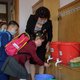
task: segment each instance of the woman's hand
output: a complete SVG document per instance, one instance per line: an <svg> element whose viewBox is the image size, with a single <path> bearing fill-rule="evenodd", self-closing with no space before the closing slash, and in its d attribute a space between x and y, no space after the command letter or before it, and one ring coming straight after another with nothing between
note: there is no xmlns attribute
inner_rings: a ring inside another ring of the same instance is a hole
<svg viewBox="0 0 80 80"><path fill-rule="evenodd" d="M49 43L49 41L46 46L46 52L49 52L50 48Z"/></svg>

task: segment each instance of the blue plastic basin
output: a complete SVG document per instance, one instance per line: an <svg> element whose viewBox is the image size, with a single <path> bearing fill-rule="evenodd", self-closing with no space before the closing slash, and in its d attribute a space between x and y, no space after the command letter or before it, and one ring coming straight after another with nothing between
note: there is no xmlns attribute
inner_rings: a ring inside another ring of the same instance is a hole
<svg viewBox="0 0 80 80"><path fill-rule="evenodd" d="M55 76L47 74L38 74L35 76L35 80L50 80L55 78Z"/></svg>

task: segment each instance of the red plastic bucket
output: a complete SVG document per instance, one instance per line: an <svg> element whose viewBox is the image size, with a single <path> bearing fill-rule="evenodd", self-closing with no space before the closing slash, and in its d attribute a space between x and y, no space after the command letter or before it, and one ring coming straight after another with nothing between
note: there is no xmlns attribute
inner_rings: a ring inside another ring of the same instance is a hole
<svg viewBox="0 0 80 80"><path fill-rule="evenodd" d="M80 54L80 43L76 42L51 42L50 45L50 51L53 58L53 61L56 61L58 57L61 61L62 59L62 62L60 63L67 65L71 59L72 59L79 56Z"/></svg>
<svg viewBox="0 0 80 80"><path fill-rule="evenodd" d="M80 50L80 44L76 42L62 42L60 45L59 57L61 61L62 59L62 64L63 64L67 65L71 59L72 59L79 56Z"/></svg>
<svg viewBox="0 0 80 80"><path fill-rule="evenodd" d="M56 59L59 58L59 48L60 42L51 42L50 45L50 51L53 58L53 62L54 61L58 60Z"/></svg>

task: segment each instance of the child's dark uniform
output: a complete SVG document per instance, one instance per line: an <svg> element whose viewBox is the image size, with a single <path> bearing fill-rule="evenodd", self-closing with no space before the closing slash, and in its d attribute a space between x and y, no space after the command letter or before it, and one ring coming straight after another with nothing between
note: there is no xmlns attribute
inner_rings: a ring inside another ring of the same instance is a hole
<svg viewBox="0 0 80 80"><path fill-rule="evenodd" d="M5 32L0 32L0 80L8 80L8 76L1 71L1 69L7 57L7 55L5 51L5 45L12 40L12 35L7 31Z"/></svg>

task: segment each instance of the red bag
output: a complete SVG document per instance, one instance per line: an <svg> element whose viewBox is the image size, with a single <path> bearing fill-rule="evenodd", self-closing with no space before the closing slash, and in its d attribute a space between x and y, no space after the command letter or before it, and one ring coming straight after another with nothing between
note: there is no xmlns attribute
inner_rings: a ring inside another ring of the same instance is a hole
<svg viewBox="0 0 80 80"><path fill-rule="evenodd" d="M22 34L18 36L15 38L5 46L5 50L7 54L7 55L12 56L16 54L17 54L18 51L24 46L25 46L25 45L29 40L30 38L28 34L26 33L22 33Z"/></svg>

